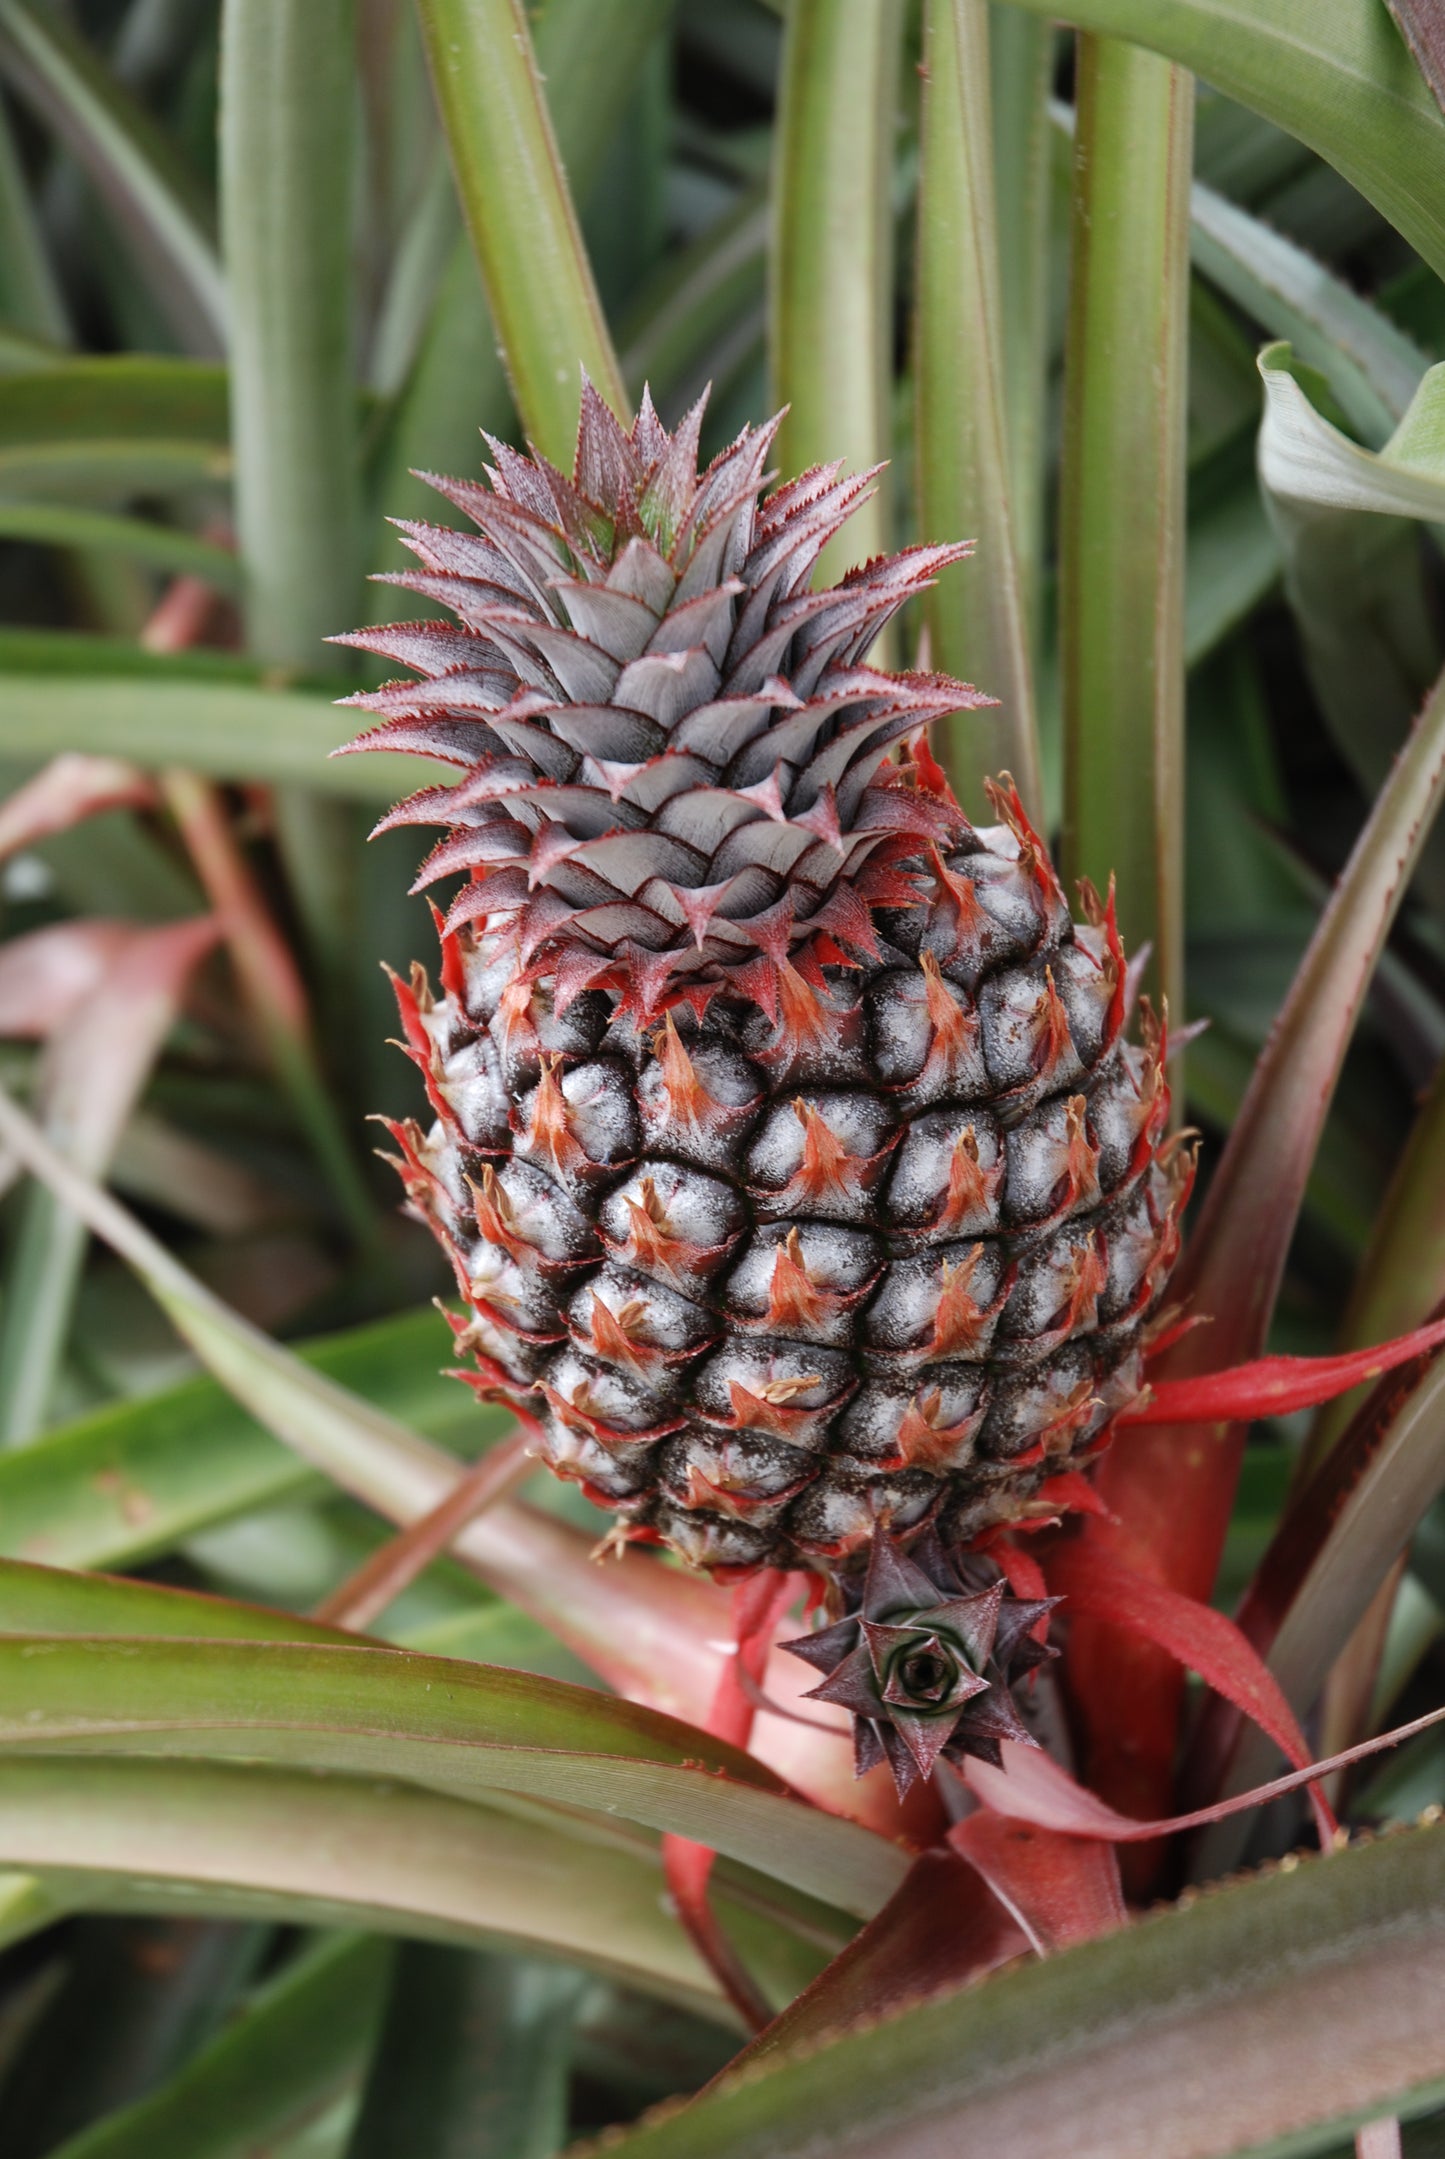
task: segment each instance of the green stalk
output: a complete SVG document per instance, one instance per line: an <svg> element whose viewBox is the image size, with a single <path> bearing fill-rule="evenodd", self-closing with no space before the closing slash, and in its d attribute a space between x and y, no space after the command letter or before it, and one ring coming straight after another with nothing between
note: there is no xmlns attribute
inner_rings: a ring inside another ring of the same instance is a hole
<svg viewBox="0 0 1445 2159"><path fill-rule="evenodd" d="M581 235L543 91L521 0L417 0L424 41L466 221L519 414L530 438L545 455L570 469L576 434L580 367L619 416L627 411L626 396Z"/></svg>
<svg viewBox="0 0 1445 2159"><path fill-rule="evenodd" d="M851 472L869 467L888 457L892 271L890 183L901 11L886 0L794 0L787 14L775 146L770 307L772 401L790 407L778 440L778 463L788 474L839 458ZM888 548L890 520L881 488L821 556L820 582Z"/></svg>
<svg viewBox="0 0 1445 2159"><path fill-rule="evenodd" d="M948 763L965 808L978 815L986 810L983 780L1011 769L1032 818L1042 822L1042 793L1027 626L1019 575L1006 415L989 73L989 17L986 0L930 0L925 10L915 354L917 490L921 530L928 539L978 538L977 557L942 572L927 602L933 666L974 681L1001 701L994 709L956 715L947 729Z"/></svg>
<svg viewBox="0 0 1445 2159"><path fill-rule="evenodd" d="M224 0L222 15L220 152L222 239L234 321L230 373L236 527L245 588L248 643L259 658L312 673L338 666L340 656L322 640L355 621L360 605L360 494L353 367L350 239L355 149L352 0ZM278 828L288 876L328 983L343 979L348 961L350 827L345 818L298 790L278 798Z"/></svg>
<svg viewBox="0 0 1445 2159"><path fill-rule="evenodd" d="M1065 759L1064 861L1068 877L1087 875L1102 889L1117 874L1119 917L1126 945L1154 942L1149 981L1182 1012L1183 600L1189 207L1194 83L1186 72L1135 47L1086 35L1078 43L1071 289L1062 471L1060 630Z"/></svg>
<svg viewBox="0 0 1445 2159"><path fill-rule="evenodd" d="M1043 577L1048 363L1048 291L1051 189L1051 147L1048 105L1054 38L1052 25L1006 4L989 6L989 46L1003 399L1016 563L1026 627L1032 641L1038 638Z"/></svg>

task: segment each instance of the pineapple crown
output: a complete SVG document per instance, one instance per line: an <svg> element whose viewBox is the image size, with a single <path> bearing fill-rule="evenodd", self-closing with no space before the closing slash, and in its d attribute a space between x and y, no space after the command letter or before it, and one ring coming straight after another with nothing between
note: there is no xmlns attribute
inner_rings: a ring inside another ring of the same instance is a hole
<svg viewBox="0 0 1445 2159"><path fill-rule="evenodd" d="M868 562L821 591L808 582L821 551L867 494L874 472L843 479L838 465L820 466L768 493L767 456L780 420L745 430L699 474L703 397L669 434L645 391L635 424L625 430L584 376L573 477L491 438L485 482L424 476L473 523L474 532L398 520L421 566L383 579L441 602L457 617L358 630L337 640L406 664L418 675L345 700L381 716L348 750L411 750L461 769L462 777L404 800L376 828L433 823L449 829L423 865L415 890L460 870L468 876L443 925L508 933L519 984L551 977L558 1011L587 988L609 989L641 1024L686 1001L698 1012L724 986L769 1013L816 1001L824 966L877 957L872 909L913 904L908 860L967 829L921 734L930 719L994 701L946 675L880 672L861 658L901 605L972 545L916 547ZM887 754L904 739L913 747L902 763Z"/></svg>

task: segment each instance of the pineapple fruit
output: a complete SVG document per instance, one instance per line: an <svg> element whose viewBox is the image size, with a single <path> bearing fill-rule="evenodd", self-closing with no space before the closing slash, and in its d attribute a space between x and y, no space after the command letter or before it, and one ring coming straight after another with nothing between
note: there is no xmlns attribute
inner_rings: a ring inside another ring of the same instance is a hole
<svg viewBox="0 0 1445 2159"><path fill-rule="evenodd" d="M870 1556L896 1592L911 1566L924 1612L959 1603L961 1557L1052 1512L1122 1406L1140 1393L1142 1344L1175 1255L1190 1158L1169 1141L1161 1029L1127 1040L1127 973L1110 906L1086 887L1078 922L1008 780L991 790L995 824L970 825L925 745L929 720L990 701L946 676L875 671L862 658L897 609L966 547L915 547L814 591L810 573L868 484L825 466L766 493L771 427L747 430L699 476L700 406L669 435L647 399L629 432L586 387L573 476L495 442L487 482L435 481L474 529L403 526L421 566L391 581L444 603L456 618L364 631L346 639L416 674L353 700L380 720L352 747L420 751L460 774L405 801L382 822L444 827L418 883L466 876L441 926L441 994L417 971L398 990L407 1047L422 1073L435 1122L393 1126L409 1201L449 1252L466 1311L453 1325L476 1385L535 1419L538 1452L617 1518L619 1537L657 1542L725 1578L769 1565L823 1575L836 1612L859 1606ZM989 1657L974 1620L952 1639Z"/></svg>

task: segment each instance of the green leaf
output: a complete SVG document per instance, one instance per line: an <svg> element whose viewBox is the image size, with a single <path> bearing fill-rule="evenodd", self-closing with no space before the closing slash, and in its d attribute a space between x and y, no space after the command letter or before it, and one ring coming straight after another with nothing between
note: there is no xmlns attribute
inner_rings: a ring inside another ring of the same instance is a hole
<svg viewBox="0 0 1445 2159"><path fill-rule="evenodd" d="M530 1675L397 1650L295 1643L30 1637L0 1639L0 1754L168 1755L215 1762L238 1756L277 1767L393 1777L459 1799L513 1792L608 1814L692 1838L861 1918L878 1908L907 1870L904 1853L870 1831L795 1800L763 1764L689 1725L587 1690ZM45 1865L0 1840L0 1860Z"/></svg>
<svg viewBox="0 0 1445 2159"><path fill-rule="evenodd" d="M356 1639L344 1631L271 1606L244 1603L148 1583L11 1560L0 1560L0 1636L17 1635L174 1637L184 1639L275 1640L347 1645Z"/></svg>
<svg viewBox="0 0 1445 2159"><path fill-rule="evenodd" d="M1121 1932L850 2031L795 2058L718 2080L687 2108L637 2126L608 2145L624 2159L794 2159L823 2150L839 2159L925 2159L954 2148L963 2122L970 2150L1034 2159L1066 2149L1084 2159L1209 2159L1267 2144L1276 2157L1319 2149L1311 2133L1319 2124L1351 2125L1393 2107L1409 2115L1445 2095L1445 2049L1434 1991L1445 1954L1445 1827L1434 1827L1216 1891L1189 1908L1158 1913ZM1200 2074L1208 2075L1208 2105L1200 2105ZM1227 2064L1227 2076L1200 2066Z"/></svg>
<svg viewBox="0 0 1445 2159"><path fill-rule="evenodd" d="M0 1549L12 1557L32 1557L58 1567L126 1566L169 1551L202 1528L325 1489L318 1476L209 1379L197 1379L138 1400L108 1406L50 1434L22 1453L0 1456ZM466 1429L483 1439L503 1426L500 1414L487 1421L458 1387L437 1372L440 1320L428 1307L300 1345L298 1357L402 1421L449 1441Z"/></svg>
<svg viewBox="0 0 1445 2159"><path fill-rule="evenodd" d="M0 755L13 762L43 762L62 740L69 750L122 755L150 768L177 765L215 777L308 786L336 798L381 806L434 779L436 773L419 759L387 755L333 759L330 753L355 734L352 718L313 693L241 679L204 675L193 665L159 664L110 673L111 652L74 655L103 663L105 671L91 673L81 667L29 671L25 659L52 657L13 638L0 638ZM104 640L77 639L75 645L105 646Z"/></svg>
<svg viewBox="0 0 1445 2159"><path fill-rule="evenodd" d="M1295 370L1291 346L1279 341L1262 350L1258 364L1267 397L1259 451L1261 480L1271 497L1288 504L1435 520L1445 519L1445 365L1430 368L1417 385L1407 407L1385 446L1377 453L1353 443L1314 407Z"/></svg>
<svg viewBox="0 0 1445 2159"><path fill-rule="evenodd" d="M428 59L465 217L519 413L531 439L543 453L570 470L577 424L580 366L619 416L626 412L626 397L582 241L520 0L418 0Z"/></svg>
<svg viewBox="0 0 1445 2159"><path fill-rule="evenodd" d="M94 1910L174 1912L377 1929L470 1946L508 1945L560 1954L715 2018L728 2015L660 1898L657 1866L599 1840L585 1845L531 1821L393 1783L200 1763L37 1759L0 1765L0 1852L16 1853L46 1887Z"/></svg>
<svg viewBox="0 0 1445 2159"><path fill-rule="evenodd" d="M18 330L60 346L69 340L69 325L64 302L44 243L7 113L0 112L0 313L8 333Z"/></svg>
<svg viewBox="0 0 1445 2159"><path fill-rule="evenodd" d="M1001 701L994 709L956 716L941 736L952 777L967 811L985 813L984 779L1011 770L1031 817L1043 821L1042 789L1027 622L1011 487L989 81L990 20L986 0L933 0L925 13L914 370L916 397L916 485L919 526L931 539L978 537L978 557L943 570L925 603L934 667L971 679Z"/></svg>
<svg viewBox="0 0 1445 2159"><path fill-rule="evenodd" d="M889 458L892 314L891 181L901 15L887 0L793 0L787 11L773 164L769 320L772 403L790 408L778 438L777 463L789 475L835 459L855 473ZM890 523L881 492L857 511L819 560L823 580L888 549Z"/></svg>
<svg viewBox="0 0 1445 2159"><path fill-rule="evenodd" d="M232 551L183 529L137 517L118 516L57 503L0 501L0 537L59 547L85 548L118 555L172 574L199 577L223 593L238 590L238 567Z"/></svg>
<svg viewBox="0 0 1445 2159"><path fill-rule="evenodd" d="M1176 1013L1182 1011L1183 632L1189 189L1194 85L1182 72L1135 48L1087 37L1079 43L1073 239L1060 510L1060 648L1065 750L1064 861L1068 878L1087 874L1103 893L1117 874L1119 920L1127 947L1153 941L1150 980Z"/></svg>
<svg viewBox="0 0 1445 2159"><path fill-rule="evenodd" d="M218 352L225 346L228 310L226 287L214 248L206 206L191 175L147 113L77 34L38 0L4 0L0 7L0 68L55 129L90 178L99 199L115 217L157 299L183 342L195 352Z"/></svg>
<svg viewBox="0 0 1445 2159"><path fill-rule="evenodd" d="M386 1945L380 1939L342 1935L298 1955L258 1993L228 2027L156 2091L110 2115L57 2148L54 2159L242 2159L273 2144L331 2099L358 2070L377 2029L390 1962Z"/></svg>
<svg viewBox="0 0 1445 2159"><path fill-rule="evenodd" d="M733 208L687 247L670 256L645 284L627 313L620 334L620 362L629 393L636 398L648 383L662 411L690 404L710 384L722 388L729 368L734 368L761 342L764 329L767 242L770 216L766 189L749 188Z"/></svg>
<svg viewBox="0 0 1445 2159"><path fill-rule="evenodd" d="M208 362L126 355L62 360L52 365L0 375L0 495L14 500L37 496L106 503L140 491L157 494L226 481L231 471L225 370Z"/></svg>
<svg viewBox="0 0 1445 2159"><path fill-rule="evenodd" d="M1445 368L1431 369L1419 383L1399 424L1378 454L1352 442L1312 405L1290 346L1267 346L1258 359L1267 399L1258 452L1260 483L1284 559L1286 591L1299 628L1309 676L1332 736L1368 795L1377 793L1438 664L1438 640L1428 609L1415 535L1407 519L1445 517ZM1432 898L1445 897L1445 859L1437 843L1428 853L1422 870Z"/></svg>
<svg viewBox="0 0 1445 2159"><path fill-rule="evenodd" d="M1317 152L1371 201L1438 273L1445 274L1445 122L1379 0L1071 0L1066 18L1083 30L1140 43L1200 75L1214 87L1272 121ZM1055 15L1053 0L1012 0L1035 14Z"/></svg>
<svg viewBox="0 0 1445 2159"><path fill-rule="evenodd" d="M1391 319L1283 234L1197 181L1191 193L1191 256L1196 270L1278 338L1291 340L1307 364L1324 372L1352 425L1374 446L1384 441L1403 414L1428 363L1426 355Z"/></svg>
<svg viewBox="0 0 1445 2159"><path fill-rule="evenodd" d="M550 2159L566 2139L573 2026L581 1994L579 1975L528 1962L416 1943L402 1946L395 1959L390 1999L346 2159L485 2159Z"/></svg>

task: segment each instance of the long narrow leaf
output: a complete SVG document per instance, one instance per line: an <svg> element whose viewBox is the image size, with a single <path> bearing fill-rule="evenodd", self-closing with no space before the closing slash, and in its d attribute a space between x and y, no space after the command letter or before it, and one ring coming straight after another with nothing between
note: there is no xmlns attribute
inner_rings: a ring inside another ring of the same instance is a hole
<svg viewBox="0 0 1445 2159"><path fill-rule="evenodd" d="M1291 340L1305 362L1325 372L1351 423L1376 447L1385 440L1403 414L1428 363L1422 350L1385 314L1290 239L1212 189L1196 181L1191 194L1191 255L1196 269L1278 338Z"/></svg>
<svg viewBox="0 0 1445 2159"><path fill-rule="evenodd" d="M160 493L226 481L230 472L226 374L213 363L151 356L119 355L66 359L58 364L15 371L0 377L0 487L7 498L52 497L98 503L118 500L133 492Z"/></svg>
<svg viewBox="0 0 1445 2159"><path fill-rule="evenodd" d="M11 670L0 664L0 754L13 763L38 763L52 754L59 739L72 751L105 756L124 755L145 766L162 768L182 765L220 779L248 778L264 782L313 784L334 798L381 805L435 777L434 768L414 758L330 758L354 730L324 697L283 687L201 677L184 668L124 674Z"/></svg>
<svg viewBox="0 0 1445 2159"><path fill-rule="evenodd" d="M325 1941L294 1959L228 2026L158 2090L110 2114L60 2147L55 2159L235 2159L294 2130L343 2089L363 2061L378 2024L390 1962L387 1945L374 1937L343 1935Z"/></svg>
<svg viewBox="0 0 1445 2159"><path fill-rule="evenodd" d="M1445 1975L1445 1828L1435 1827L1218 1892L1184 1910L1163 1912L1115 1935L919 2006L770 2067L723 2078L687 2110L638 2126L609 2147L631 2159L797 2159L820 2150L854 2159L926 2159L957 2147L962 2124L970 2148L1020 2159L1156 2159L1213 2159L1337 2121L1348 2126L1411 2094L1405 2112L1436 2102L1445 2084L1445 2042L1434 1992ZM1200 2061L1228 2062L1200 2100Z"/></svg>
<svg viewBox="0 0 1445 2159"><path fill-rule="evenodd" d="M856 473L889 457L892 262L890 180L901 15L884 0L794 0L787 15L774 163L769 332L773 403L790 408L779 438L779 465L789 473L838 459ZM884 552L890 540L882 494L854 513L846 532L823 553L819 575L836 578L849 564Z"/></svg>
<svg viewBox="0 0 1445 2159"><path fill-rule="evenodd" d="M588 1690L522 1673L393 1650L272 1642L92 1640L31 1636L0 1639L0 1754L160 1754L215 1761L238 1757L284 1767L392 1777L458 1798L514 1792L606 1814L692 1838L862 1918L878 1908L901 1879L907 1861L887 1840L792 1798L760 1762L690 1726Z"/></svg>
<svg viewBox="0 0 1445 2159"><path fill-rule="evenodd" d="M205 353L224 349L230 306L205 207L189 173L141 106L54 11L31 0L5 0L0 9L0 67L57 130L127 234L179 336L192 350Z"/></svg>
<svg viewBox="0 0 1445 2159"><path fill-rule="evenodd" d="M991 710L956 716L942 734L944 753L966 809L985 810L984 780L1010 769L1032 818L1042 821L1043 806L1027 616L1022 586L1006 417L1004 356L989 88L989 14L986 0L932 0L925 13L915 352L917 497L920 528L930 536L978 539L977 556L943 571L927 602L933 665L979 684L1000 702Z"/></svg>
<svg viewBox="0 0 1445 2159"><path fill-rule="evenodd" d="M1140 43L1201 75L1216 88L1272 121L1325 158L1391 221L1438 273L1445 274L1445 122L1378 0L1071 0L1066 18L1083 30ZM1055 15L1053 0L1013 0L1036 14Z"/></svg>
<svg viewBox="0 0 1445 2159"><path fill-rule="evenodd" d="M626 397L582 241L543 94L521 0L418 0L429 62L466 220L519 411L530 438L543 453L570 469L576 430L581 367L619 416L626 410Z"/></svg>
<svg viewBox="0 0 1445 2159"><path fill-rule="evenodd" d="M0 111L0 315L7 329L18 330L62 346L70 335L66 309L41 232L7 113Z"/></svg>
<svg viewBox="0 0 1445 2159"><path fill-rule="evenodd" d="M725 2016L677 1926L661 1909L655 1868L620 1850L563 1839L558 1833L487 1808L392 1784L196 1763L38 1759L0 1764L0 1850L94 1910L168 1910L220 1916L273 1916L289 1923L366 1927L470 1945L508 1943L522 1950L543 1947L714 2016Z"/></svg>
<svg viewBox="0 0 1445 2159"><path fill-rule="evenodd" d="M1182 1006L1183 641L1186 340L1193 83L1182 71L1138 49L1088 37L1080 42L1069 339L1067 350L1061 520L1060 629L1065 751L1065 860L1070 875L1089 875L1102 892L1116 874L1120 923L1128 944L1154 943L1151 979L1178 1013Z"/></svg>

